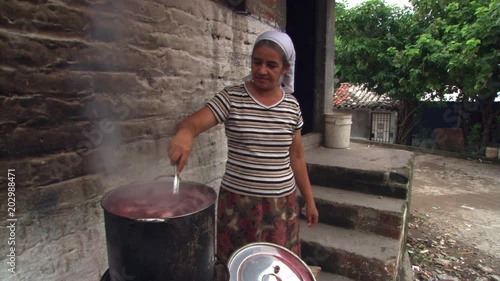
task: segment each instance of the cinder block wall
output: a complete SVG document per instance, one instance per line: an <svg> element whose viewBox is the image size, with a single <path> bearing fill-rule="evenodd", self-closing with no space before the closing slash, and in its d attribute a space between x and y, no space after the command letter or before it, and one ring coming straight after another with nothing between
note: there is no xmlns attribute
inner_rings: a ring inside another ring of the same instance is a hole
<svg viewBox="0 0 500 281"><path fill-rule="evenodd" d="M99 1L20 1L8 0L0 2L0 192L1 226L7 225L7 169L14 169L16 189L15 276L8 272L7 257L11 246L6 243L10 234L3 226L0 235L0 280L98 280L107 268L104 228L100 200L107 191L131 181L146 180L173 173L173 168L166 159L166 148L177 122L200 107L224 86L238 82L248 71L251 43L260 32L274 28L284 28L285 1L246 1L251 15L236 13L221 1L194 0L146 1L107 0ZM217 188L222 174L226 153L224 132L220 126L200 136L196 142L182 179L201 182Z"/></svg>

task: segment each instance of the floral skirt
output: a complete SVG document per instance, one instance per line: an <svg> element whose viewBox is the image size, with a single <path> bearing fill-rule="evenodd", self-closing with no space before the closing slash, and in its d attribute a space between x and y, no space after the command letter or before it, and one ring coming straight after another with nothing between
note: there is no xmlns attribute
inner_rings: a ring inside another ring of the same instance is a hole
<svg viewBox="0 0 500 281"><path fill-rule="evenodd" d="M226 263L233 252L242 247L250 243L257 242L270 242L287 248L300 257L299 222L299 205L297 199L296 192L288 196L272 198L249 196L237 194L222 188L219 194L217 212L217 255L222 262Z"/></svg>

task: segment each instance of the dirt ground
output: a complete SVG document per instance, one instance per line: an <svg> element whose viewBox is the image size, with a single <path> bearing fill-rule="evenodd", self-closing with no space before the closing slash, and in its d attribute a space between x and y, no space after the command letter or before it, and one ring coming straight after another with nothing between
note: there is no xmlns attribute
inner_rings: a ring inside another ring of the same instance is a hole
<svg viewBox="0 0 500 281"><path fill-rule="evenodd" d="M414 280L427 281L443 280L478 281L500 281L500 165L477 160L470 160L439 156L430 154L418 154L415 159L414 174L412 187L411 220L408 240L410 259L414 273Z"/></svg>

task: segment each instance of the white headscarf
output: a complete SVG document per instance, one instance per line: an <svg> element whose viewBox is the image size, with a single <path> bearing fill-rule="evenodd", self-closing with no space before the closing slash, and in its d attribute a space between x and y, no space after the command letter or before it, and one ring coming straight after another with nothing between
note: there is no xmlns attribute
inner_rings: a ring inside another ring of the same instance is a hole
<svg viewBox="0 0 500 281"><path fill-rule="evenodd" d="M283 50L288 61L290 66L287 72L282 78L281 85L282 83L282 88L285 93L294 93L294 72L296 55L293 43L290 37L286 33L274 30L265 32L258 36L254 43L254 47L257 42L264 40L269 40L274 42L278 44ZM251 74L243 78L243 82L249 82L253 79Z"/></svg>

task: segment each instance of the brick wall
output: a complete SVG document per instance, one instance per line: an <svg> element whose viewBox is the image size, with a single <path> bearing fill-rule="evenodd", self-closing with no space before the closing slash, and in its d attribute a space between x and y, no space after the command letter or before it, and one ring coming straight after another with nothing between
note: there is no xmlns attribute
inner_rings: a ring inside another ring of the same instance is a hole
<svg viewBox="0 0 500 281"><path fill-rule="evenodd" d="M130 181L152 179L158 176L172 174L173 169L166 159L166 148L176 122L199 108L224 86L237 82L248 72L250 47L257 34L274 27L284 27L284 1L247 1L253 14L245 15L234 12L225 4L206 0L138 1L105 0L101 1L7 1L0 1L0 166L0 207L3 219L7 214L7 169L15 169L16 197L16 276L7 271L8 237L10 233L3 228L0 234L0 280L99 280L107 266L100 200L105 192ZM182 179L201 182L216 188L220 182L225 158L225 138L221 126L199 136ZM8 224L2 219L2 226Z"/></svg>
<svg viewBox="0 0 500 281"><path fill-rule="evenodd" d="M283 30L285 29L286 25L286 0L241 0L237 1L235 0L231 1L227 0L211 0L231 8L240 13L246 14L258 19L260 21L265 22L273 26L276 26ZM229 1L235 5L234 7L229 4Z"/></svg>

